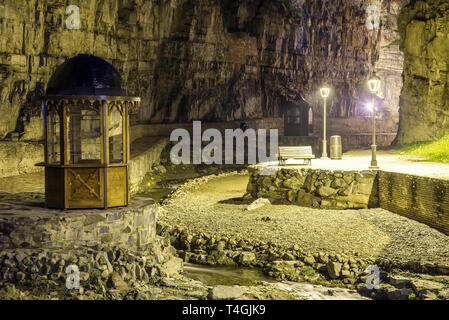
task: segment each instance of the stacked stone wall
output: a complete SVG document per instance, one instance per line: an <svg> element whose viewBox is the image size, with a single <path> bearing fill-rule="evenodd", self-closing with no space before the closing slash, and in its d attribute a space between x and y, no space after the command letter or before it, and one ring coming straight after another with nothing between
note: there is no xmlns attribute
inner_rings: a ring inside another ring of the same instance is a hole
<svg viewBox="0 0 449 320"><path fill-rule="evenodd" d="M129 207L119 208L111 208L107 210L69 210L63 211L9 204L1 204L0 223L0 249L21 248L72 248L78 246L91 246L108 244L134 248L141 247L154 241L156 233L156 224L157 208L152 199L134 198Z"/></svg>
<svg viewBox="0 0 449 320"><path fill-rule="evenodd" d="M254 198L266 198L275 203L288 203L297 204L302 206L326 209L358 209L378 206L378 197L377 176L376 172L368 171L331 171L315 169L281 169L271 175L261 174L262 170L251 168L249 181L247 190Z"/></svg>

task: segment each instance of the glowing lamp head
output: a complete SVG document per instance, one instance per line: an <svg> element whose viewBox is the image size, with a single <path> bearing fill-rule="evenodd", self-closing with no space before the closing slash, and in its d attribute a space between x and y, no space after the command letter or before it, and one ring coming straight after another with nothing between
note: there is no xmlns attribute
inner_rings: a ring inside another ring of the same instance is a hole
<svg viewBox="0 0 449 320"><path fill-rule="evenodd" d="M373 112L374 108L374 104L372 103L368 103L367 105L366 103L366 108L371 112Z"/></svg>
<svg viewBox="0 0 449 320"><path fill-rule="evenodd" d="M368 85L369 89L372 93L376 93L380 90L381 84L381 80L378 76L374 74L368 81Z"/></svg>
<svg viewBox="0 0 449 320"><path fill-rule="evenodd" d="M325 99L329 97L330 93L330 89L329 86L325 85L320 89L320 93L322 97L323 98Z"/></svg>

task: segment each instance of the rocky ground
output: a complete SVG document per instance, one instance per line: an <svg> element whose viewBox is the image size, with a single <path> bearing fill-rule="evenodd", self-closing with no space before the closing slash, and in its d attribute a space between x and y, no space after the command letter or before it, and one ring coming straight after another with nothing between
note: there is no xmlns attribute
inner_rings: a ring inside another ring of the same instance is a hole
<svg viewBox="0 0 449 320"><path fill-rule="evenodd" d="M381 209L351 210L320 210L292 205L267 205L251 211L246 210L248 206L254 199L242 198L249 178L245 175L228 174L217 177L206 177L187 184L173 194L163 207L163 213L159 219L161 224L167 223L185 228L196 233L206 233L225 238L246 238L247 242L258 241L280 243L290 247L296 245L305 251L321 251L331 254L349 255L369 259L380 257L391 260L406 262L417 259L445 264L449 264L449 237L425 225Z"/></svg>
<svg viewBox="0 0 449 320"><path fill-rule="evenodd" d="M293 283L283 282L264 281L248 272L241 274L235 270L220 271L215 275L216 270L204 270L195 266L202 276L198 277L182 273L182 261L171 255L173 247L168 246L167 240L160 239L160 243L147 248L142 248L137 251L116 247L75 248L71 250L39 250L23 249L5 250L0 253L1 276L0 283L0 300L7 300L181 300L227 300L231 299L262 300L272 299L277 300L298 300L321 297L328 299L337 299L341 297L348 299L360 299L359 295L354 291L342 289L331 289L318 286L303 287ZM79 287L71 289L66 288L68 276L66 268L69 265L79 265ZM204 278L204 274L224 280L230 285L219 284ZM235 285L241 275L248 279L241 285ZM229 277L236 277L229 282Z"/></svg>
<svg viewBox="0 0 449 320"><path fill-rule="evenodd" d="M290 300L303 299L314 296L310 291L314 292L319 289L323 298L337 299L341 296L354 299L361 297L353 291L341 289L331 290L319 287L304 288L291 285L287 282L280 286L272 281L262 281L268 278L255 279L238 269L227 271L227 277L220 273L212 276L216 279L220 279L219 283L200 277L201 282L189 273L183 274L181 260L172 256L177 253L169 244L168 239L160 238L156 245L135 252L119 247L79 247L72 250L28 249L8 249L0 252L0 299L5 300L93 300L128 299L134 300L213 299L286 299ZM1 187L0 202L41 206L43 202L42 173L34 173L0 180L4 182ZM163 166L156 166L147 179L143 189L162 189L161 200L165 197L167 190L175 188L189 178L208 175L220 169L212 167L195 167L191 166L171 168L167 171ZM71 264L80 265L80 289L66 289L66 267ZM210 270L200 270L200 274L211 274ZM242 277L246 278L237 287Z"/></svg>
<svg viewBox="0 0 449 320"><path fill-rule="evenodd" d="M172 168L156 166L141 189L143 195L158 189L160 199L158 233L161 237L160 255L149 252L136 254L119 248L91 248L89 252L74 255L87 259L88 270L81 270L81 290L66 290L62 266L75 261L71 252L62 252L64 257L44 252L30 260L15 251L4 251L0 254L2 277L0 281L0 299L163 299L260 299L264 300L331 299L449 299L448 237L426 226L383 210L319 210L289 205L272 205L266 200L252 198L244 193L248 179L246 172L234 172L220 173L220 169L212 167L197 168L189 166ZM366 282L370 274L364 270L370 265L379 265L380 287L376 290L367 290ZM172 255L178 256L200 268L201 277L195 276ZM20 180L29 184L30 195L41 201L41 190L33 187L36 177ZM243 267L263 273L267 278L254 278L244 274ZM200 265L210 265L218 282L203 277L211 270L202 270ZM12 201L17 197L11 188L2 197L2 201ZM232 267L225 278L218 266ZM31 270L37 275L31 279L22 275Z"/></svg>
<svg viewBox="0 0 449 320"><path fill-rule="evenodd" d="M186 261L215 265L240 265L263 268L266 273L280 280L285 279L331 285L343 285L364 291L366 278L365 270L368 265L379 265L384 286L373 295L377 297L406 298L443 298L447 296L449 253L449 244L447 236L425 225L381 209L351 210L319 210L289 205L276 205L266 204L249 212L248 207L255 199L244 194L248 178L245 174L229 173L216 176L202 177L187 183L171 195L161 208L162 213L159 217L159 233L170 238L179 253ZM414 288L412 284L417 279L429 281L421 283ZM396 277L404 277L404 270L407 281L397 281ZM423 283L432 289L418 290Z"/></svg>
<svg viewBox="0 0 449 320"><path fill-rule="evenodd" d="M49 280L36 283L25 282L16 284L6 283L0 283L0 300L7 300L134 300L338 300L342 299L349 300L367 299L357 295L356 291L338 288L327 288L322 286L289 282L268 283L264 282L251 286L207 286L202 283L183 276L171 279L167 278L157 284L141 284L125 290L106 287L99 290L96 286L90 286L84 287L80 290L67 290L59 283Z"/></svg>

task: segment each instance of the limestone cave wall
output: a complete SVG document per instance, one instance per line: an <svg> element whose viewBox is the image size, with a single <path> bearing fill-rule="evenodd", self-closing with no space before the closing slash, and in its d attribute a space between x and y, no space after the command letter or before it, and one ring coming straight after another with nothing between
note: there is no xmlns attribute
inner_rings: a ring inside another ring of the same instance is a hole
<svg viewBox="0 0 449 320"><path fill-rule="evenodd" d="M396 144L406 144L421 141L429 141L439 138L449 130L449 97L448 82L449 60L449 2L445 0L436 0L418 1L414 0L402 10L399 20L399 28L401 36L401 49L405 53L404 70L404 87L402 91L399 129Z"/></svg>
<svg viewBox="0 0 449 320"><path fill-rule="evenodd" d="M41 107L37 99L44 91L46 84L55 68L67 59L81 53L94 54L111 62L123 75L128 93L142 96L142 105L138 115L133 118L134 123L184 122L199 119L210 121L239 120L281 115L284 103L301 95L312 103L315 114L320 115L321 111L317 89L325 80L333 86L333 95L329 102L330 116L341 118L365 116L364 104L367 95L365 82L371 71L384 68L378 63L397 65L403 62L385 50L395 36L395 17L405 0L309 0L101 0L81 1L5 0L0 2L0 129L0 139L12 132L20 132L22 140L39 140L41 136ZM365 26L367 18L366 7L374 4L382 8L382 23L387 29L368 31ZM80 8L80 30L66 29L66 20L72 15L65 10L71 4ZM398 87L384 102L387 117L393 118ZM393 74L396 82L400 68ZM388 71L383 75L386 79L392 75Z"/></svg>
<svg viewBox="0 0 449 320"><path fill-rule="evenodd" d="M382 25L381 30L381 40L379 57L375 65L376 73L382 80L382 84L380 96L383 100L383 107L384 119L390 119L396 126L396 132L399 119L400 94L403 86L403 81L402 77L404 61L404 55L400 48L400 35L398 25L398 17L402 8L411 0L392 0L390 1L384 1L382 5L381 18Z"/></svg>

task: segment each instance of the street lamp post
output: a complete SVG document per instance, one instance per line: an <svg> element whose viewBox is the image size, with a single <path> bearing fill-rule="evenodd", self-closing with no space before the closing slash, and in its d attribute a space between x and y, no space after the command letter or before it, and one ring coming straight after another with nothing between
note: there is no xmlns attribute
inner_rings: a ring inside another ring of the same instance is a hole
<svg viewBox="0 0 449 320"><path fill-rule="evenodd" d="M372 155L371 164L369 168L372 169L379 169L377 159L376 133L376 113L375 98L375 94L379 91L381 84L381 79L374 74L368 81L368 85L369 89L372 94L372 105L371 103L372 111L372 145L371 147L372 151Z"/></svg>
<svg viewBox="0 0 449 320"><path fill-rule="evenodd" d="M328 159L327 152L327 134L326 130L327 110L327 98L329 97L330 93L330 88L326 85L320 89L320 93L324 101L324 107L323 105L324 110L323 115L323 128L322 155L321 159L324 160Z"/></svg>

